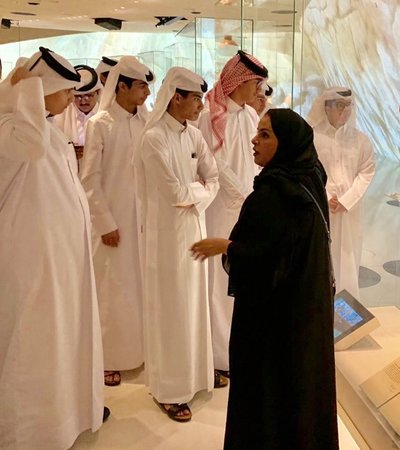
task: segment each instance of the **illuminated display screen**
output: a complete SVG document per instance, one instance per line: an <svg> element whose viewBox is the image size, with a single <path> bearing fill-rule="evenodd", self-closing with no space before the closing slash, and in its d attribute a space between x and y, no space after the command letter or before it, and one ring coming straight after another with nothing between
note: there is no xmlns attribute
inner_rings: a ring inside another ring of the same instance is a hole
<svg viewBox="0 0 400 450"><path fill-rule="evenodd" d="M337 294L334 301L334 335L335 343L351 333L375 317L365 308L365 307L346 291L344 290Z"/></svg>
<svg viewBox="0 0 400 450"><path fill-rule="evenodd" d="M335 300L334 307L334 314L335 312L334 321L334 337L340 336L344 332L348 330L349 328L354 326L361 322L363 319L343 298L339 298Z"/></svg>

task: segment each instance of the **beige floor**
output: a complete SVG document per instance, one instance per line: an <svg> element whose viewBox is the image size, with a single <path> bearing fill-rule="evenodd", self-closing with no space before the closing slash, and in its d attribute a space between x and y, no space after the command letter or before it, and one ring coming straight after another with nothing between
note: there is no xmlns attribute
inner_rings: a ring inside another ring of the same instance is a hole
<svg viewBox="0 0 400 450"><path fill-rule="evenodd" d="M152 401L147 389L143 384L143 370L124 372L122 385L115 388L105 388L106 404L112 409L112 416L96 434L87 432L80 436L72 449L74 450L222 450L226 412L227 389L217 390L208 395L204 394L198 395L191 404L193 418L191 422L184 424L177 424L166 417ZM400 305L400 278L387 273L383 268L383 264L387 261L400 259L400 242L398 238L398 232L400 228L400 208L387 206L387 193L400 192L400 173L398 164L385 161L379 163L376 176L364 200L364 240L362 265L377 272L382 278L379 284L361 290L361 301L366 306ZM339 419L340 441L340 450L356 450L359 449Z"/></svg>
<svg viewBox="0 0 400 450"><path fill-rule="evenodd" d="M143 370L123 372L123 382L119 387L105 388L106 405L111 408L111 416L97 433L85 432L77 440L71 450L222 450L228 389L214 390L212 394L202 393L196 396L191 405L193 415L192 422L181 424L172 421L156 406L143 383ZM359 449L339 419L340 445L340 450L355 450Z"/></svg>
<svg viewBox="0 0 400 450"><path fill-rule="evenodd" d="M111 416L98 432L94 434L87 432L81 435L73 447L73 450L93 449L100 450L211 450L222 449L223 441L223 433L226 415L227 388L216 390L212 393L199 393L190 404L193 415L192 422L180 424L170 420L158 407L152 400L147 388L143 384L143 369L134 371L123 372L123 382L119 387L105 388L106 405L111 409Z"/></svg>

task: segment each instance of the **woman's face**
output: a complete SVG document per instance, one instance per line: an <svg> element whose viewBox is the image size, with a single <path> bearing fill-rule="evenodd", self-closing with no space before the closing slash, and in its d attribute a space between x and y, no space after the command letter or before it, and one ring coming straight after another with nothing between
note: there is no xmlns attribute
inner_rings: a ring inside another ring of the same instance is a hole
<svg viewBox="0 0 400 450"><path fill-rule="evenodd" d="M276 153L278 145L278 140L272 129L271 121L269 115L267 114L260 120L257 131L257 135L252 139L254 154L254 162L258 165L264 167L271 161Z"/></svg>

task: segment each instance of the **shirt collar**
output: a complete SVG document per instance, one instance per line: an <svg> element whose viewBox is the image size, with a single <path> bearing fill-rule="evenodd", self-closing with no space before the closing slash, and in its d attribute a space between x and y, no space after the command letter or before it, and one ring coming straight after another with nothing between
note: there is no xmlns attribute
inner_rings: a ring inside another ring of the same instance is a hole
<svg viewBox="0 0 400 450"><path fill-rule="evenodd" d="M125 119L129 119L133 117L134 117L134 115L123 108L116 102L118 101L114 101L110 108L117 116L118 118L122 120ZM138 107L138 109L137 112L139 109Z"/></svg>
<svg viewBox="0 0 400 450"><path fill-rule="evenodd" d="M227 112L230 113L234 113L240 111L244 109L245 108L239 105L228 96L226 104L227 104Z"/></svg>
<svg viewBox="0 0 400 450"><path fill-rule="evenodd" d="M185 131L187 128L187 124L185 125L182 124L178 121L172 116L167 112L165 112L163 117L167 124L173 131L181 133Z"/></svg>

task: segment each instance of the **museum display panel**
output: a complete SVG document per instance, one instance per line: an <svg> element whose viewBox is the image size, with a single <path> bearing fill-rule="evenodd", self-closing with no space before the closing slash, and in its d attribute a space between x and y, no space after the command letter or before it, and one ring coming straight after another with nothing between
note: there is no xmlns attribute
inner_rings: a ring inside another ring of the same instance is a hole
<svg viewBox="0 0 400 450"><path fill-rule="evenodd" d="M340 415L346 425L361 448L381 449L400 448L399 425L398 419L400 411L399 396L399 370L396 363L399 357L400 327L400 312L398 308L393 306L370 308L371 313L378 319L380 326L371 332L370 336L366 337L348 349L336 352L337 384L337 393Z"/></svg>
<svg viewBox="0 0 400 450"><path fill-rule="evenodd" d="M335 350L344 350L350 347L379 327L379 323L375 316L348 292L344 290L335 295L334 304L334 334Z"/></svg>

